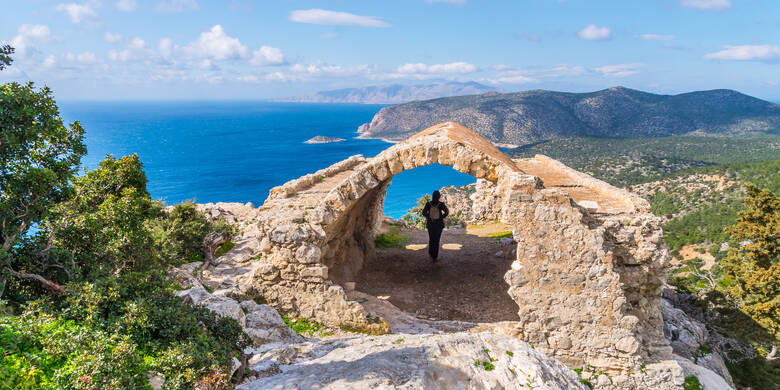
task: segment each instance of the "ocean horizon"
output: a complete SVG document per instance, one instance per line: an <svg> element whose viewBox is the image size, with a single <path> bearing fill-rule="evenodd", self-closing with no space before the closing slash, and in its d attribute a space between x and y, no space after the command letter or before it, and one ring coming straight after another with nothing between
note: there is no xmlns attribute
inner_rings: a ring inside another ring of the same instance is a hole
<svg viewBox="0 0 780 390"><path fill-rule="evenodd" d="M148 181L147 187L152 197L170 204L191 200L201 203L216 202L252 202L256 207L263 203L272 187L325 167L356 154L371 157L392 145L382 140L356 138L359 125L370 121L375 113L386 105L310 103L290 103L242 100L198 101L134 100L130 101L60 101L59 105L62 117L68 124L78 119L85 130L85 142L88 152L81 162L89 169L94 169L108 153L116 157L137 153L144 166ZM415 205L420 196L446 185L464 185L474 182L475 178L437 164L404 172L394 177L385 201L385 214L397 219ZM344 138L342 142L322 144L305 144L305 140L318 135Z"/></svg>

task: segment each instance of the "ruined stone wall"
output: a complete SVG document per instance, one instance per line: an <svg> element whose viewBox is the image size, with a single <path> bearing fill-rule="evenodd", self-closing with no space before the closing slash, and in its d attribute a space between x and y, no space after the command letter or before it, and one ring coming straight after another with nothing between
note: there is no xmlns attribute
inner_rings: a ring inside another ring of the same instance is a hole
<svg viewBox="0 0 780 390"><path fill-rule="evenodd" d="M328 240L323 249L322 263L329 269L329 279L342 286L348 285L355 282L357 274L362 268L364 263L372 261L376 258L374 239L383 215L382 211L387 188L391 182L389 178L375 188L371 189L354 204L338 219L328 225L326 232Z"/></svg>
<svg viewBox="0 0 780 390"><path fill-rule="evenodd" d="M544 155L538 154L533 158L546 166L551 170L561 172L573 178L573 182L599 193L624 201L625 204L629 206L629 212L636 213L650 213L650 205L648 201L624 189L615 187L603 181L571 168L561 162Z"/></svg>
<svg viewBox="0 0 780 390"><path fill-rule="evenodd" d="M503 193L497 189L496 183L482 179L476 181L476 191L470 197L472 203L471 214L472 222L478 223L483 222L499 220L501 218L503 199Z"/></svg>
<svg viewBox="0 0 780 390"><path fill-rule="evenodd" d="M505 278L509 286L509 293L519 305L519 336L574 367L588 364L606 372L628 373L643 362L669 359L671 351L663 338L660 314L660 289L663 282L663 265L668 255L659 246L657 220L651 216L641 216L631 220L598 220L590 216L585 209L576 206L564 191L557 189L542 189L537 178L515 174L516 179L511 182L502 217L512 227L517 244L517 258Z"/></svg>
<svg viewBox="0 0 780 390"><path fill-rule="evenodd" d="M517 245L517 257L505 278L510 296L518 303L520 322L516 335L572 365L587 364L612 373L625 374L637 369L641 363L668 358L670 350L662 334L660 303L663 268L669 255L661 243L661 231L658 219L636 207L620 215L595 216L576 204L564 190L543 188L540 178L522 173L512 161L488 142L467 129L453 123L435 126L368 159L356 156L333 166L275 188L257 214L255 228L261 240L247 267L252 276L237 284L236 293L264 299L285 314L309 318L326 324L377 332L388 331L381 323L372 323L359 303L348 300L343 287L349 285L366 260L375 255L373 241L387 187L393 175L416 167L439 163L481 179L474 201L483 219L498 219L511 226Z"/></svg>

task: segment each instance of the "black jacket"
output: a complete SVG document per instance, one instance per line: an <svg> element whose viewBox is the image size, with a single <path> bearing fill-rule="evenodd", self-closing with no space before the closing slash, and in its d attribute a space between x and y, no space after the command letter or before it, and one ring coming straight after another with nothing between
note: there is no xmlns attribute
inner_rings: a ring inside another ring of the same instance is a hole
<svg viewBox="0 0 780 390"><path fill-rule="evenodd" d="M426 227L434 226L444 228L444 219L449 215L449 211L447 207L443 202L439 201L437 205L439 207L441 214L440 218L437 220L431 220L430 215L431 202L430 201L425 204L423 209L422 214L426 219Z"/></svg>

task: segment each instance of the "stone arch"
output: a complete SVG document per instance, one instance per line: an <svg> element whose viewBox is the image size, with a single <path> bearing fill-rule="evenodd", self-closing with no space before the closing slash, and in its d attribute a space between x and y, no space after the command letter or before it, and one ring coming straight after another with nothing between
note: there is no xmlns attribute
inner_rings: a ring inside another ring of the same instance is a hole
<svg viewBox="0 0 780 390"><path fill-rule="evenodd" d="M322 253L321 263L328 267L330 279L338 284L354 282L354 278L364 262L374 256L374 233L381 221L385 194L393 176L410 169L435 164L447 165L458 171L496 184L505 172L520 172L513 162L488 141L465 128L453 123L444 123L420 132L405 142L394 145L379 154L368 162L356 168L350 176L332 189L324 199L320 207L322 212L332 216L324 228L328 241L321 247Z"/></svg>
<svg viewBox="0 0 780 390"><path fill-rule="evenodd" d="M540 157L536 163L547 164L561 174L567 174L581 187L600 192L624 206L618 213L599 215L579 206L571 194L560 188L545 188L539 177L525 173L516 163L480 136L455 123L444 123L425 130L369 159L356 156L273 189L259 213L259 228L264 238L260 245L262 262L256 269L249 293L261 296L283 312L346 328L374 332L387 331L380 323L372 323L359 303L349 300L343 286L352 281L364 260L374 255L373 235L380 218L385 192L394 174L421 166L439 163L492 183L490 201L497 206L501 221L511 226L517 246L517 257L505 277L509 294L518 305L520 318L512 333L571 365L588 364L611 373L625 373L636 369L640 363L668 358L672 350L663 337L660 301L668 252L663 246L659 219L648 213L646 202L597 180Z"/></svg>

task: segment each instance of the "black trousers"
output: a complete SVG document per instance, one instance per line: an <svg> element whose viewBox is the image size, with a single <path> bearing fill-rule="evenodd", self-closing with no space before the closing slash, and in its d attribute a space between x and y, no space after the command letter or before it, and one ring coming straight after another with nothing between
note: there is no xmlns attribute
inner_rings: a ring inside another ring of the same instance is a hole
<svg viewBox="0 0 780 390"><path fill-rule="evenodd" d="M437 224L428 224L427 228L429 236L429 240L428 251L431 258L436 259L438 256L441 235L444 227Z"/></svg>

